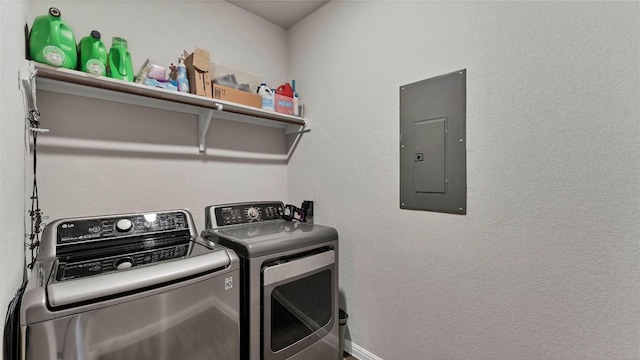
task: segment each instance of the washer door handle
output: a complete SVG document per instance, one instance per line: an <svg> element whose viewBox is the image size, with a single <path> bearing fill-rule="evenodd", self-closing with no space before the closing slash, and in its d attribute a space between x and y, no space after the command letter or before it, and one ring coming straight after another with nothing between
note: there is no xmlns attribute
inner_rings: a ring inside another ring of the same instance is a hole
<svg viewBox="0 0 640 360"><path fill-rule="evenodd" d="M132 268L126 271L120 271L99 275L99 282L93 277L88 277L55 283L46 286L50 306L58 307L75 303L94 300L102 297L131 291L135 291L208 272L217 269L228 267L231 261L226 251L217 251L210 253L138 268Z"/></svg>

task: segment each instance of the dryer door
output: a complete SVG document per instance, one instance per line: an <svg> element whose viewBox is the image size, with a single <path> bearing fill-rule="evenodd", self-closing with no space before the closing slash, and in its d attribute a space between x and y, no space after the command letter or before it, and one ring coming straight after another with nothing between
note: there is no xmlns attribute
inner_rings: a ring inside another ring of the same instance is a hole
<svg viewBox="0 0 640 360"><path fill-rule="evenodd" d="M329 334L335 322L336 305L334 300L337 289L336 278L336 261L334 249L320 253L264 267L262 273L263 290L262 295L263 315L263 359L268 360L288 359L297 353L302 352L316 342ZM334 359L338 357L336 347Z"/></svg>

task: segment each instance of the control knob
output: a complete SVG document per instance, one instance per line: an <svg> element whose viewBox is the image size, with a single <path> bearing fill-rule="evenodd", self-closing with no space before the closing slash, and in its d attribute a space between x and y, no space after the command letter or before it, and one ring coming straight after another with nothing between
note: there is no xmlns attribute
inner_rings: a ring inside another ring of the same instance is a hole
<svg viewBox="0 0 640 360"><path fill-rule="evenodd" d="M258 220L260 216L260 212L257 208L253 207L250 207L247 211L247 215L250 221L254 221Z"/></svg>
<svg viewBox="0 0 640 360"><path fill-rule="evenodd" d="M118 270L122 270L127 269L132 267L133 265L134 260L131 258L127 258L122 258L115 262L114 267Z"/></svg>
<svg viewBox="0 0 640 360"><path fill-rule="evenodd" d="M115 226L117 231L120 232L126 232L130 230L132 228L133 224L129 219L120 219L116 224Z"/></svg>

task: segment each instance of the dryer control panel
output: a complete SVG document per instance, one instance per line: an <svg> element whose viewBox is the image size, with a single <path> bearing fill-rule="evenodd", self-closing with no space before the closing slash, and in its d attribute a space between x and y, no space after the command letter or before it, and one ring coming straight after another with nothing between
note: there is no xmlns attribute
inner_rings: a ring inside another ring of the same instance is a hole
<svg viewBox="0 0 640 360"><path fill-rule="evenodd" d="M218 227L231 225L251 223L279 219L283 219L284 207L282 202L261 202L259 203L249 203L222 205L223 206L214 207L215 222ZM211 210L210 208L207 215L210 216Z"/></svg>

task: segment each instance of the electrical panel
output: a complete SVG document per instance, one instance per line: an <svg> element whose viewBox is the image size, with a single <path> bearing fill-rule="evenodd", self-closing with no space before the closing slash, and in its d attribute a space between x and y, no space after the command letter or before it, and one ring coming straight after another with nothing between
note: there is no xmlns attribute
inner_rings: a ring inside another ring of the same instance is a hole
<svg viewBox="0 0 640 360"><path fill-rule="evenodd" d="M400 209L422 210L466 215L467 208L466 203L466 69L409 84L400 87Z"/></svg>

